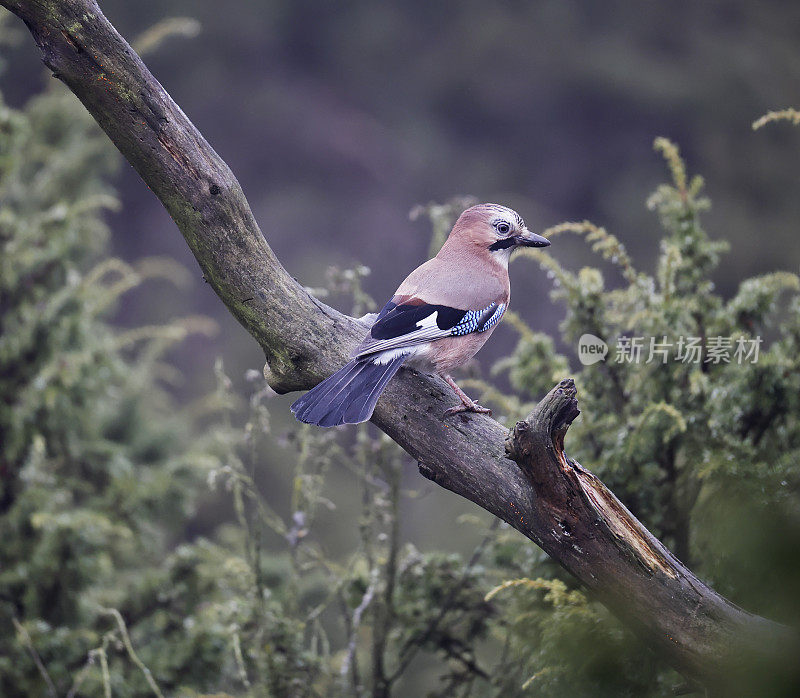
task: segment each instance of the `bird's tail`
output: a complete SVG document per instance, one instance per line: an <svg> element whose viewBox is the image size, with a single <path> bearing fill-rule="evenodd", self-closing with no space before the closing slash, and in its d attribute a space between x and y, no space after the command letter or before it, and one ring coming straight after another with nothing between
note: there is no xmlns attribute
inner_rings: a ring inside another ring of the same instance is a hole
<svg viewBox="0 0 800 698"><path fill-rule="evenodd" d="M356 424L369 420L380 396L389 381L401 367L407 356L398 356L383 364L367 360L352 360L342 368L302 396L290 408L299 421L326 427L330 427L343 424Z"/></svg>

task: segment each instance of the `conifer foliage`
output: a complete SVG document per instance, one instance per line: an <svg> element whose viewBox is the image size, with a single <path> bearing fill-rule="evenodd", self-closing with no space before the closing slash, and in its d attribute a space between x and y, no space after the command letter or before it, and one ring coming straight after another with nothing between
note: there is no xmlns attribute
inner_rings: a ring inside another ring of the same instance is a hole
<svg viewBox="0 0 800 698"><path fill-rule="evenodd" d="M110 180L119 158L73 97L57 87L37 97L22 111L0 108L0 695L195 695L220 692L235 696L426 695L670 695L681 680L533 544L482 514L458 522L475 537L474 552L465 558L445 551L422 552L402 539L408 460L393 442L365 426L349 439L300 424L277 430L270 415L271 394L256 371L249 376L252 393L247 404L237 399L220 362L215 369L218 389L188 408L175 405L167 385L177 376L163 352L192 332L212 332L209 322L197 317L121 331L108 318L120 294L157 277L181 278L168 262L147 261L135 267L108 256L103 211L117 206ZM715 291L712 278L726 245L709 238L700 222L707 205L700 177L689 177L674 144L658 139L671 176L648 200L663 228L653 273L641 270L614 235L590 223L564 223L544 234L582 234L598 255L598 268L567 269L548 251L525 251L553 280L553 298L565 308L560 347L509 310L507 322L518 335L516 349L493 370L509 375L511 395L473 380L510 424L571 368L584 412L569 434L569 454L598 473L643 522L715 588L750 609L785 622L797 622L798 460L800 452L800 284L795 274L785 270L746 280L729 300ZM321 544L316 530L337 505L330 495L332 474L353 478L362 504L349 514L349 548L334 557ZM330 287L349 294L359 315L373 304L362 287L367 268L331 272ZM581 367L567 350L588 333L610 346L606 360ZM264 473L282 467L292 485L283 506L272 509L264 495ZM212 500L226 504L230 514L200 537L187 534L194 517ZM431 217L436 245L465 200L415 210ZM699 361L675 358L679 337L700 339ZM763 339L757 360L736 361L736 342ZM620 348L636 336L644 339L641 361L632 361ZM668 353L647 361L651 339Z"/></svg>

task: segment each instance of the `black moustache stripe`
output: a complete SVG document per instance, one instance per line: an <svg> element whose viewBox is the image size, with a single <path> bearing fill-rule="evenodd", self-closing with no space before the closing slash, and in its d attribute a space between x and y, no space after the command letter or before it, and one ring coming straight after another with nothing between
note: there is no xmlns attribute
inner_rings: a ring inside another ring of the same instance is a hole
<svg viewBox="0 0 800 698"><path fill-rule="evenodd" d="M508 248L513 246L517 244L514 236L511 236L497 241L491 245L487 248L491 251L495 251Z"/></svg>

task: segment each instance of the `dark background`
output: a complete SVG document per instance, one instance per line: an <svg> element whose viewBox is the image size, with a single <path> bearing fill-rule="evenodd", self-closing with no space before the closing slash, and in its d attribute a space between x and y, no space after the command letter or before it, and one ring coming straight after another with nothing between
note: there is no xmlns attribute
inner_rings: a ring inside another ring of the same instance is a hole
<svg viewBox="0 0 800 698"><path fill-rule="evenodd" d="M655 136L667 136L679 144L692 173L702 173L714 205L704 221L712 237L729 239L732 247L716 281L726 295L745 277L777 269L797 271L800 258L797 221L800 213L799 131L781 123L753 133L750 123L769 109L800 105L800 2L503 2L309 2L105 0L100 7L129 41L166 16L187 16L199 20L203 31L195 38L173 37L144 58L153 72L237 175L268 241L291 274L309 286L322 286L328 265L371 267L366 287L380 305L409 271L426 258L430 226L407 216L413 205L465 194L514 206L534 231L565 220L589 219L608 228L626 244L637 265L649 270L655 257L659 223L645 205L648 194L668 176L662 160L651 148ZM191 338L173 353L188 379L181 392L188 399L213 385L211 366L218 355L244 391L243 373L264 363L257 346L229 315L202 278L182 238L154 196L126 164L118 179L123 207L110 217L113 253L129 261L160 254L174 257L190 268L196 282L184 291L156 281L131 294L118 308L117 322L130 327L197 313L213 316L221 327L217 338ZM554 334L563 311L548 300L549 279L529 262L512 265L513 306L534 327ZM31 38L20 28L20 42L6 51L2 90L11 106L19 106L53 79L43 69ZM551 250L572 269L597 261L579 239L564 235ZM511 350L516 335L508 328L498 331L481 357L484 376L492 360ZM454 509L463 506L441 492Z"/></svg>

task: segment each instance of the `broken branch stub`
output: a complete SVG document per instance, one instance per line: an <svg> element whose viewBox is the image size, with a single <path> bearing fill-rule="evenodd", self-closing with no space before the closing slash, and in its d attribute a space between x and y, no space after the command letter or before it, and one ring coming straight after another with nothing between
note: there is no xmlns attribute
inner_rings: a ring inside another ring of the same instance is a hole
<svg viewBox="0 0 800 698"><path fill-rule="evenodd" d="M681 665L686 675L712 684L729 685L737 669L778 665L787 648L797 641L789 629L748 613L723 598L694 575L652 534L597 477L565 454L564 440L568 427L579 413L574 381L566 378L550 391L525 421L517 422L506 439L506 454L519 465L533 490L530 504L538 531L535 541L621 618L649 644L665 654L675 666Z"/></svg>
<svg viewBox="0 0 800 698"><path fill-rule="evenodd" d="M527 420L518 422L507 438L506 449L508 457L515 461L539 495L542 506L546 506L563 531L580 531L587 521L591 521L593 529L602 524L609 539L622 553L651 571L657 570L672 577L678 576L667 558L670 554L658 540L648 531L598 478L566 455L563 445L568 428L579 414L576 388L572 378L561 381L533 410Z"/></svg>

